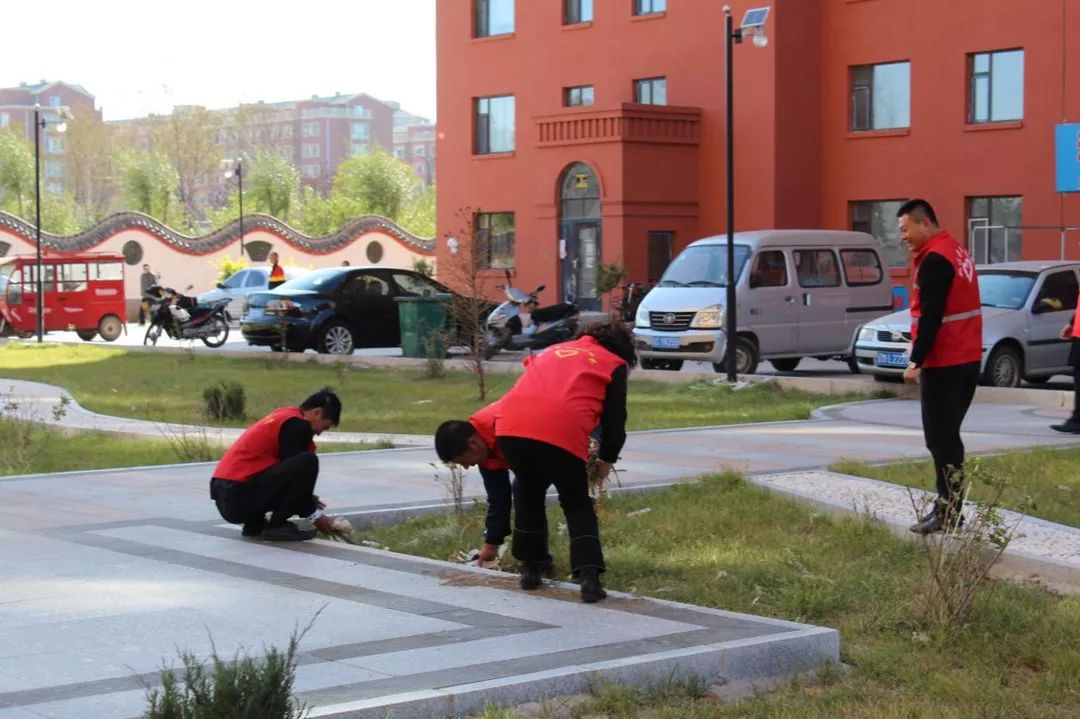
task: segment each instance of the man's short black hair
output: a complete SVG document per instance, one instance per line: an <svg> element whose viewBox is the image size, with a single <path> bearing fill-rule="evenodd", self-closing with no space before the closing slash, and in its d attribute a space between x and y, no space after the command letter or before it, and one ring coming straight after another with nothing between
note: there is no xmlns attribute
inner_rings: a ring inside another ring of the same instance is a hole
<svg viewBox="0 0 1080 719"><path fill-rule="evenodd" d="M315 409L321 409L323 418L329 420L336 426L339 425L342 406L340 399L330 387L324 387L309 397L300 405L300 409L304 411Z"/></svg>
<svg viewBox="0 0 1080 719"><path fill-rule="evenodd" d="M933 225L938 226L938 220L932 206L925 200L916 198L905 202L899 209L896 214L897 218L909 215L916 221L920 221L928 218Z"/></svg>
<svg viewBox="0 0 1080 719"><path fill-rule="evenodd" d="M441 461L450 462L464 453L468 450L468 440L477 433L475 428L469 421L455 420L449 420L441 424L437 429L434 436L436 453Z"/></svg>
<svg viewBox="0 0 1080 719"><path fill-rule="evenodd" d="M584 326L576 333L576 337L591 336L603 347L622 359L632 368L636 366L637 362L636 352L633 345L633 338L630 332L621 322L611 321L605 321Z"/></svg>

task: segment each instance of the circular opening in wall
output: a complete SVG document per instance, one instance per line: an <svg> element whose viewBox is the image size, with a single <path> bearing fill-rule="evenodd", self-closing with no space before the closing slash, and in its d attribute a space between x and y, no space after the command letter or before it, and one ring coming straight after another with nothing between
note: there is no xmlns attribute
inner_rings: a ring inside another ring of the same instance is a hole
<svg viewBox="0 0 1080 719"><path fill-rule="evenodd" d="M366 258L373 264L377 264L383 258L383 248L381 243L377 241L370 241L366 248Z"/></svg>
<svg viewBox="0 0 1080 719"><path fill-rule="evenodd" d="M133 266L138 264L142 261L143 255L143 249L139 242L133 240L126 242L123 246L122 251L126 264Z"/></svg>

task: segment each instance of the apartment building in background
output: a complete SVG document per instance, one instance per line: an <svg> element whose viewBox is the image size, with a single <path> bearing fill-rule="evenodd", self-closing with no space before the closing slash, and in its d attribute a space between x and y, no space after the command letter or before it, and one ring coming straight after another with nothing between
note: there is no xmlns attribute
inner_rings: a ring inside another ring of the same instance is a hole
<svg viewBox="0 0 1080 719"><path fill-rule="evenodd" d="M895 212L903 200L920 195L933 203L944 226L969 243L979 262L1080 256L1079 197L1055 189L1055 125L1080 119L1080 5L1063 0L1020 3L995 0L733 0L736 26L748 9L771 3L765 49L748 42L734 47L735 229L794 228L856 229L871 232L885 243L889 275L897 288L911 284L909 261L897 238ZM437 200L439 237L458 227L461 208L474 208L472 229L491 238L484 261L494 277L512 269L523 288L545 283L559 295L592 307L597 264L618 262L638 281L656 281L674 254L697 238L726 232L724 3L709 0L651 0L531 2L524 0L442 0L437 6L439 160L451 183L441 184ZM441 261L449 251L442 241L437 249Z"/></svg>
<svg viewBox="0 0 1080 719"><path fill-rule="evenodd" d="M96 107L95 97L79 85L56 81L50 82L43 80L35 84L22 83L18 87L0 88L0 132L6 128L19 128L29 144L34 142L34 105L40 106L39 116L46 119L45 126L40 129L41 179L43 188L56 194L64 190L66 170L65 156L68 143L64 133L56 131L62 110L70 116L102 122L101 110Z"/></svg>

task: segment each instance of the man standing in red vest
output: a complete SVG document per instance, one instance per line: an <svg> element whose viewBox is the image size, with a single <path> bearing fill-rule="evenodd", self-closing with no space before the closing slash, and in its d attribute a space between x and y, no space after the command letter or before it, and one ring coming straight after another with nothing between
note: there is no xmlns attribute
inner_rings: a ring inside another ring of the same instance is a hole
<svg viewBox="0 0 1080 719"><path fill-rule="evenodd" d="M1052 429L1063 433L1080 434L1080 311L1075 311L1069 324L1065 325L1060 334L1061 340L1071 340L1069 363L1072 367L1074 384L1074 406L1071 416L1063 423L1051 425Z"/></svg>
<svg viewBox="0 0 1080 719"><path fill-rule="evenodd" d="M512 501L512 490L509 472L510 466L499 450L496 440L495 429L497 401L479 410L466 421L450 420L441 424L435 434L435 450L441 461L460 465L466 469L477 464L484 484L488 505L485 521L484 544L478 558L482 564L497 559L499 547L510 533Z"/></svg>
<svg viewBox="0 0 1080 719"><path fill-rule="evenodd" d="M294 515L309 519L319 531L332 534L334 519L321 511L326 507L314 493L319 467L314 437L340 422L341 400L327 387L307 398L299 407L279 408L249 427L226 452L215 469L210 484L210 493L224 519L231 523L242 523L244 537L258 537L270 541L299 541L315 538L316 531L300 529L288 519Z"/></svg>
<svg viewBox="0 0 1080 719"><path fill-rule="evenodd" d="M936 215L927 201L916 198L905 203L898 212L900 237L912 251L916 273L911 305L913 345L904 381L921 384L920 397L925 441L934 461L938 496L931 511L910 528L914 533L927 534L955 528L964 521L961 514L964 450L960 429L974 395L980 374L982 354L982 317L978 280L973 259L965 247L938 226Z"/></svg>

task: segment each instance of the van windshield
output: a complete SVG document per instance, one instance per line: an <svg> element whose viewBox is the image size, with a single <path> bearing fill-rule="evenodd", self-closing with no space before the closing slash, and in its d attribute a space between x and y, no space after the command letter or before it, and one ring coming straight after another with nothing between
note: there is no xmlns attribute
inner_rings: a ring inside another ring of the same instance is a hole
<svg viewBox="0 0 1080 719"><path fill-rule="evenodd" d="M726 286L728 278L727 244L691 246L685 249L673 260L662 277L659 286L664 287L717 287ZM736 244L734 248L736 271L736 282L750 254L749 246Z"/></svg>

